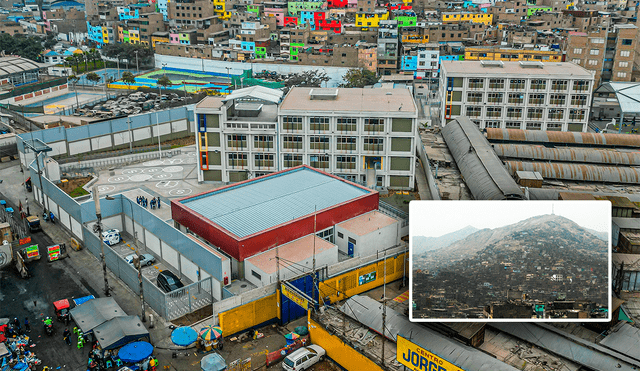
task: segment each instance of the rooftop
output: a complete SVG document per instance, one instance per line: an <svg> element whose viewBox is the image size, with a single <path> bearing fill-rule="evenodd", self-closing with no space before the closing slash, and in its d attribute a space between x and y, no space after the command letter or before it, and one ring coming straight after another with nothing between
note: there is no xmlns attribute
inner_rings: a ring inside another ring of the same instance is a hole
<svg viewBox="0 0 640 371"><path fill-rule="evenodd" d="M0 76L6 76L11 74L40 69L40 68L44 68L45 65L35 62L31 60L19 57L14 57L10 56L8 57L0 57Z"/></svg>
<svg viewBox="0 0 640 371"><path fill-rule="evenodd" d="M339 88L336 99L324 100L311 99L310 91L315 88L299 87L294 87L286 96L280 106L280 111L294 110L317 111L385 112L392 112L413 113L417 114L417 109L413 100L411 93L408 89L392 89L376 88L372 89L362 88Z"/></svg>
<svg viewBox="0 0 640 371"><path fill-rule="evenodd" d="M545 77L551 77L556 76L560 78L592 78L593 76L591 72L575 64L566 62L540 63L535 65L542 68L527 68L528 64L526 63L504 61L501 66L488 64L481 61L442 61L442 62L442 67L448 74L457 73L466 75L481 76L486 75L490 76L501 75L517 75L519 76L526 75L530 77L536 76Z"/></svg>
<svg viewBox="0 0 640 371"><path fill-rule="evenodd" d="M297 263L303 261L312 257L314 252L313 239L313 233L306 236L282 245L278 249L279 258L285 259L292 263ZM251 263L264 272L268 274L275 273L276 269L275 258L276 260L276 248L271 249L245 260ZM335 245L319 237L315 236L315 252L317 254L335 247Z"/></svg>
<svg viewBox="0 0 640 371"><path fill-rule="evenodd" d="M207 96L202 100L198 103L196 104L196 108L212 108L216 109L220 108L224 105L222 97Z"/></svg>
<svg viewBox="0 0 640 371"><path fill-rule="evenodd" d="M180 200L181 204L239 237L245 237L313 213L318 212L375 192L359 186L342 179L305 166L295 168L250 180Z"/></svg>
<svg viewBox="0 0 640 371"><path fill-rule="evenodd" d="M356 235L361 236L368 234L377 230L398 222L397 220L392 218L377 211L372 211L338 224L338 226L356 234Z"/></svg>

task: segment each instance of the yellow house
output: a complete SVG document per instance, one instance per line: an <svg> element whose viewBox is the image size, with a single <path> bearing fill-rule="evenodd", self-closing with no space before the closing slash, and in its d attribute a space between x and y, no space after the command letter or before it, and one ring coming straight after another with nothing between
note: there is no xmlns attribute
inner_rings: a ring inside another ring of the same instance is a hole
<svg viewBox="0 0 640 371"><path fill-rule="evenodd" d="M427 34L423 35L417 34L403 34L402 37L402 43L428 43L429 41L429 35Z"/></svg>
<svg viewBox="0 0 640 371"><path fill-rule="evenodd" d="M370 27L378 27L381 20L388 20L388 12L382 13L356 13L356 26L365 28Z"/></svg>
<svg viewBox="0 0 640 371"><path fill-rule="evenodd" d="M166 43L170 43L170 40L167 32L167 36L153 35L151 37L152 47L156 48L155 47L155 45L157 42Z"/></svg>
<svg viewBox="0 0 640 371"><path fill-rule="evenodd" d="M226 12L225 4L225 0L213 0L214 11L215 13L220 15L220 18L224 20L229 19L231 14L230 12Z"/></svg>
<svg viewBox="0 0 640 371"><path fill-rule="evenodd" d="M105 44L109 43L109 36L108 27L104 26L102 26L102 31L103 41Z"/></svg>
<svg viewBox="0 0 640 371"><path fill-rule="evenodd" d="M541 50L529 49L531 50L494 47L467 47L465 50L465 60L486 60L509 61L531 61L554 62L562 62L562 51L556 50Z"/></svg>
<svg viewBox="0 0 640 371"><path fill-rule="evenodd" d="M131 29L129 31L129 43L134 44L139 44L140 42L140 37L139 30Z"/></svg>
<svg viewBox="0 0 640 371"><path fill-rule="evenodd" d="M493 14L469 12L459 13L454 13L446 12L442 14L442 22L445 23L470 22L473 23L481 23L489 26L492 25L493 18Z"/></svg>

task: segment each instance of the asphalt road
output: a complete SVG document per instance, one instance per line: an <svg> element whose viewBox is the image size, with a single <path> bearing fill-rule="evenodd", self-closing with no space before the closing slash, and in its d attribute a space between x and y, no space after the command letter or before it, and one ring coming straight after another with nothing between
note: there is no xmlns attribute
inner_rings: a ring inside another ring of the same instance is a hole
<svg viewBox="0 0 640 371"><path fill-rule="evenodd" d="M0 317L18 318L23 328L25 317L29 318L32 330L29 334L36 346L31 349L43 363L38 369L45 365L49 365L53 369L59 368L69 370L82 370L86 364L89 348L78 349L75 343L68 347L62 337L64 326L63 322L54 321L55 334L48 336L44 333L42 320L47 316L55 317L52 303L57 300L75 298L90 295L100 296L97 292L93 291L85 280L77 276L71 266L69 258L49 263L44 255L46 247L55 244L48 235L41 231L31 235L33 243L37 243L40 248L41 259L26 264L32 277L25 279L21 278L14 266L10 265L0 271ZM18 215L18 209L15 205L11 205L17 212L13 215Z"/></svg>

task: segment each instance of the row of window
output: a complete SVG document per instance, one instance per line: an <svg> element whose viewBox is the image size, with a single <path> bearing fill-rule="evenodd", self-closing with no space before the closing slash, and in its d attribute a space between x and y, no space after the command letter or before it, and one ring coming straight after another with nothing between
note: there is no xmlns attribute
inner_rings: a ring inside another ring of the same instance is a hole
<svg viewBox="0 0 640 371"><path fill-rule="evenodd" d="M565 120L567 109L561 109L529 108L526 109L517 107L490 107L486 107L484 117L489 118L502 118L504 113L506 112L506 118L511 119L521 119L523 118L537 120L541 120L544 118L551 120ZM568 119L574 121L583 121L586 116L586 110L582 109L568 109ZM466 109L466 116L473 118L478 118L483 117L483 107L477 106L468 106Z"/></svg>
<svg viewBox="0 0 640 371"><path fill-rule="evenodd" d="M619 53L620 57L628 57L631 55L631 51L627 50L620 50ZM598 55L600 54L600 50L598 49L590 49L589 52L590 55ZM573 52L575 53L573 54L582 54L584 49L580 48L574 48ZM632 45L630 44L622 44L625 45Z"/></svg>
<svg viewBox="0 0 640 371"><path fill-rule="evenodd" d="M370 151L379 152L384 151L384 138L378 137L363 137L362 151ZM357 137L336 137L336 150L341 151L355 151L357 148ZM309 149L322 150L330 150L330 137L326 136L311 136L309 139ZM287 135L283 137L283 149L303 149L303 136L291 136Z"/></svg>
<svg viewBox="0 0 640 371"><path fill-rule="evenodd" d="M282 121L282 130L303 131L303 116L283 116ZM330 131L330 117L309 117L309 130L314 131ZM357 118L336 118L336 130L344 132L356 132L358 120ZM384 132L384 118L364 118L364 132Z"/></svg>
<svg viewBox="0 0 640 371"><path fill-rule="evenodd" d="M530 90L546 90L549 85L552 91L567 91L569 87L569 80L565 80L525 79L511 79L489 78L488 80L483 78L468 78L468 85L469 89L483 89L487 87L494 90L503 90L508 84L509 90L525 90L527 86L528 81ZM573 91L588 91L590 84L589 80L574 80L572 85Z"/></svg>
<svg viewBox="0 0 640 371"><path fill-rule="evenodd" d="M275 155L270 153L259 153L252 156L254 161L253 163L255 168L263 168L261 167L271 168L275 167ZM357 156L343 155L333 156L335 160L334 165L336 169L343 169L356 170ZM227 165L230 167L247 167L249 155L246 153L227 153ZM331 164L331 156L319 154L309 156L309 166L321 169L329 169ZM298 166L303 164L303 154L284 154L283 165L285 168ZM409 170L408 161L405 170ZM379 170L379 162L376 166Z"/></svg>
<svg viewBox="0 0 640 371"><path fill-rule="evenodd" d="M545 105L564 106L567 102L567 94L548 94L549 99L547 101L547 94L534 94L528 94L527 104L532 105ZM525 94L521 93L509 93L495 92L495 93L486 93L486 103L497 104L503 104L505 103L504 99L506 94L508 104L515 104L520 105L525 103ZM570 95L570 104L573 106L586 106L588 102L588 95ZM485 94L480 92L467 92L467 103L483 103L484 101Z"/></svg>

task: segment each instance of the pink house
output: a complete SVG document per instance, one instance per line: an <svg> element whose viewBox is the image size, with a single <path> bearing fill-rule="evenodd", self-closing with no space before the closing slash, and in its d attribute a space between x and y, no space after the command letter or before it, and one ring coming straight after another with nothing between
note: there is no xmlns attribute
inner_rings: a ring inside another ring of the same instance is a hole
<svg viewBox="0 0 640 371"><path fill-rule="evenodd" d="M284 26L284 9L274 8L264 8L264 13L267 17L271 16L276 18L276 22L277 26Z"/></svg>

